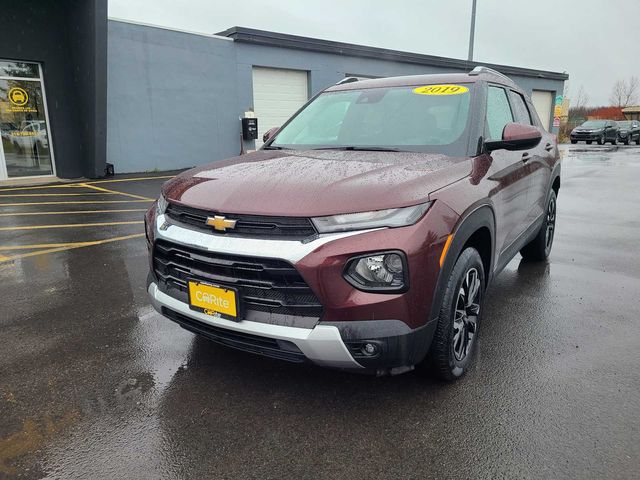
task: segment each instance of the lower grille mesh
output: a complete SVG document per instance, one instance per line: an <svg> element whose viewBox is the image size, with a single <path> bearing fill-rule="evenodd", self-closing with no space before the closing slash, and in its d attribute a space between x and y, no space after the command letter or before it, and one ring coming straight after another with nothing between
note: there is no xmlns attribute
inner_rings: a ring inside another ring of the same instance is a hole
<svg viewBox="0 0 640 480"><path fill-rule="evenodd" d="M298 363L304 362L306 358L296 345L291 342L268 338L221 328L202 322L192 319L173 310L163 307L161 313L177 323L184 328L192 332L206 337L216 342L233 348L287 361Z"/></svg>

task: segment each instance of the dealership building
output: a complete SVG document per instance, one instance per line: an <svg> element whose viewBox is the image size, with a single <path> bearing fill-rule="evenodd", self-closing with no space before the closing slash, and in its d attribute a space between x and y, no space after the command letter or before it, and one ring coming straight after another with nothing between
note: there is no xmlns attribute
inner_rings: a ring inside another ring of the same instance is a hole
<svg viewBox="0 0 640 480"><path fill-rule="evenodd" d="M480 63L508 75L529 94L544 125L552 132L555 98L562 94L567 74L491 64L363 46L238 27L214 34L195 33L107 18L106 1L37 0L5 13L0 23L0 180L103 177L109 163L117 173L175 170L225 158L258 148L263 131L281 124L316 93L348 76L367 78L451 72L467 72ZM242 138L242 117L258 118L258 141Z"/></svg>

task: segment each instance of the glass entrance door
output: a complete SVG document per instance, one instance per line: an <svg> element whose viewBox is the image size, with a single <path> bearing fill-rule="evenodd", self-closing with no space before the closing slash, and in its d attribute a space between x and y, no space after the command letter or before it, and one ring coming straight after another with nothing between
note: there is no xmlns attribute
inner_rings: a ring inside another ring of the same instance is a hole
<svg viewBox="0 0 640 480"><path fill-rule="evenodd" d="M0 147L0 179L55 175L55 170L51 145L41 69L39 64L25 62L5 61L0 60L0 133L2 140Z"/></svg>

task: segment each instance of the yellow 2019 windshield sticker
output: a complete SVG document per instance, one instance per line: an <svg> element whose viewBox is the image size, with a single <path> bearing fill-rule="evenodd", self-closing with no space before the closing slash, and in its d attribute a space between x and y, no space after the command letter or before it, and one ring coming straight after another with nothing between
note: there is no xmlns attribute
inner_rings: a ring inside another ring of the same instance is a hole
<svg viewBox="0 0 640 480"><path fill-rule="evenodd" d="M418 87L413 89L413 93L417 94L426 95L453 95L462 94L467 92L470 90L466 87L461 85L441 84L439 85L430 85Z"/></svg>

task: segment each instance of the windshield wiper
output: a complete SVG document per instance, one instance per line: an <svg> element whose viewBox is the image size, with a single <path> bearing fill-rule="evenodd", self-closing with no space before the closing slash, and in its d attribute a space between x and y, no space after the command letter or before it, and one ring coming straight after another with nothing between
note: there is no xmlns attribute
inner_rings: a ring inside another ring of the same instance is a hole
<svg viewBox="0 0 640 480"><path fill-rule="evenodd" d="M264 150L290 150L286 148L285 147L269 145L262 148Z"/></svg>
<svg viewBox="0 0 640 480"><path fill-rule="evenodd" d="M370 151L393 152L401 152L406 151L397 148L391 147L367 146L335 146L333 147L326 147L314 148L311 150L335 150L358 151Z"/></svg>

